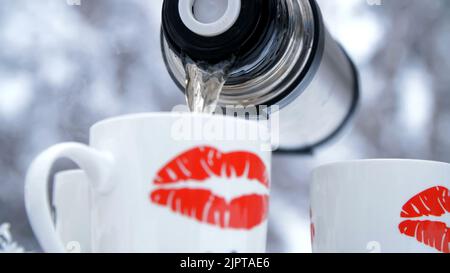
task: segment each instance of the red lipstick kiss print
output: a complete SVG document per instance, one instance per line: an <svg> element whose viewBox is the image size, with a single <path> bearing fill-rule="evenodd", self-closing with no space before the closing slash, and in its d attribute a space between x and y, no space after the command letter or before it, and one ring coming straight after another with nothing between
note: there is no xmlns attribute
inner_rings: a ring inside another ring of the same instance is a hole
<svg viewBox="0 0 450 273"><path fill-rule="evenodd" d="M426 216L429 217L441 217L450 212L450 194L448 189L441 186L437 186L424 191L418 194L411 199L403 206L401 214L402 218L412 219ZM434 248L441 252L450 253L450 229L444 222L419 220L406 220L399 224L399 228L400 232L405 235L416 239L420 242L426 245Z"/></svg>
<svg viewBox="0 0 450 273"><path fill-rule="evenodd" d="M312 211L310 208L310 223L311 221L310 228L311 242L314 243L316 233L315 229L315 225L313 221L313 218Z"/></svg>
<svg viewBox="0 0 450 273"><path fill-rule="evenodd" d="M238 229L251 229L259 225L267 218L268 208L268 196L269 180L267 170L263 162L258 155L248 152L242 151L223 153L213 147L199 147L190 150L178 156L164 166L158 173L153 182L158 188L152 191L149 199L155 204L166 207L174 212L198 221L223 228ZM253 193L252 191L235 196L226 197L217 195L212 189L207 188L206 184L212 181L216 183L216 186L223 187L221 193L226 192L239 179L243 181L245 187L252 186L261 187L265 192ZM253 185L247 183L255 183Z"/></svg>

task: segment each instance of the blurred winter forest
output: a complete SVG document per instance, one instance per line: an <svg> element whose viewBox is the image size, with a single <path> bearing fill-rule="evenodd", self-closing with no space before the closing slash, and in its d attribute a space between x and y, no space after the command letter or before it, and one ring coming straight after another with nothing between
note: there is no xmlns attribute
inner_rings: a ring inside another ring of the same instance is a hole
<svg viewBox="0 0 450 273"><path fill-rule="evenodd" d="M104 118L128 113L170 110L174 105L184 103L183 97L171 80L164 67L159 45L160 12L161 0L79 0L81 5L69 5L69 0L0 0L0 223L11 222L13 237L28 250L40 251L30 227L24 209L23 193L24 177L31 160L45 148L62 141L79 141L87 143L89 126ZM326 21L331 32L346 48L360 69L362 89L362 102L352 127L338 140L317 152L314 156L275 156L273 164L273 185L269 237L269 251L306 252L310 250L309 237L308 193L309 173L316 166L328 162L364 158L417 158L450 162L450 0L379 0L380 5L369 5L376 1L356 0L319 0Z"/></svg>

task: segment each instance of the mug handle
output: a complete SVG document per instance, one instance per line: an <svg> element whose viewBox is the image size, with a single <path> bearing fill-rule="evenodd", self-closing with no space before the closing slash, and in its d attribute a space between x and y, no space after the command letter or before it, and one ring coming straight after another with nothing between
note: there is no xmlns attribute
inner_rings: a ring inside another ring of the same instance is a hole
<svg viewBox="0 0 450 273"><path fill-rule="evenodd" d="M111 190L113 186L109 180L111 174L114 161L112 155L105 152L100 152L83 144L73 143L64 143L53 146L42 153L34 160L29 169L26 177L25 188L25 200L26 210L33 230L40 244L45 252L52 252L61 253L66 251L62 241L57 232L52 218L49 194L49 177L52 167L57 159L68 158L78 165L86 174L93 188L100 193L106 193Z"/></svg>

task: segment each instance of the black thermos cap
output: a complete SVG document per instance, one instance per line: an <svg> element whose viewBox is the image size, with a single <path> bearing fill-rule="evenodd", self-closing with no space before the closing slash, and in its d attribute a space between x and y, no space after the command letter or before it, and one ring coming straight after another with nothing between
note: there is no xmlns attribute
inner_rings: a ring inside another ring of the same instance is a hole
<svg viewBox="0 0 450 273"><path fill-rule="evenodd" d="M199 35L193 32L184 25L179 13L179 0L164 0L162 14L162 31L166 40L173 51L180 56L186 55L195 61L201 61L214 64L235 57L241 60L249 56L255 56L256 51L263 50L265 38L270 34L271 27L276 19L278 4L278 0L241 0L241 10L239 16L233 26L225 32L219 35L211 37L207 37Z"/></svg>

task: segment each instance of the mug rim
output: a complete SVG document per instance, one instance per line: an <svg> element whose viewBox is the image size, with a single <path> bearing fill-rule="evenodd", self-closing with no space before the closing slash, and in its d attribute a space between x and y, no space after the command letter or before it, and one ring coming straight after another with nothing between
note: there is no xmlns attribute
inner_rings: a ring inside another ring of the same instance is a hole
<svg viewBox="0 0 450 273"><path fill-rule="evenodd" d="M101 128L112 126L118 123L135 120L141 120L159 118L168 118L188 116L195 118L209 119L226 120L235 121L250 124L254 124L257 126L263 126L258 121L241 119L234 117L224 115L210 114L199 113L185 112L148 112L144 113L138 113L122 115L108 118L102 120L97 122L89 128L91 133Z"/></svg>
<svg viewBox="0 0 450 273"><path fill-rule="evenodd" d="M450 163L438 161L419 159L411 159L391 158L380 158L376 159L367 159L351 160L334 162L321 165L313 169L313 174L323 171L327 169L342 166L347 166L363 164L368 165L378 163L398 163L396 164L410 163L435 165L439 165L450 168Z"/></svg>

